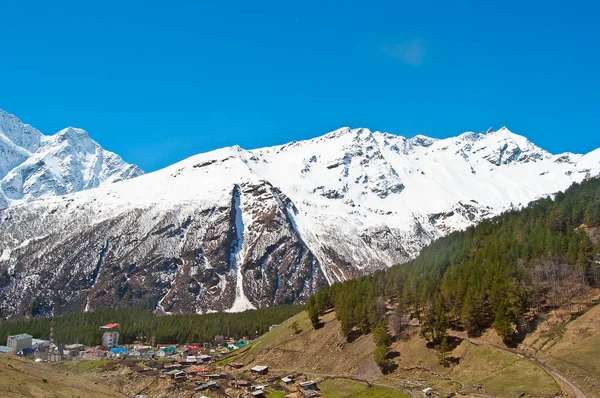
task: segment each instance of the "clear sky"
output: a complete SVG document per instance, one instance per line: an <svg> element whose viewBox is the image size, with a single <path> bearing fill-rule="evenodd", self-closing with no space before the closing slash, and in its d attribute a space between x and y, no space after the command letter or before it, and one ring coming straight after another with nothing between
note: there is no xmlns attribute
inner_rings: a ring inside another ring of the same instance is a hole
<svg viewBox="0 0 600 398"><path fill-rule="evenodd" d="M49 135L69 125L86 129L100 144L150 172L200 152L237 143L247 149L314 137L343 126L362 127L409 136L420 133L438 138L505 125L551 152L587 152L600 146L600 6L592 1L355 1L225 1L51 1L1 0L0 7L0 107Z"/></svg>

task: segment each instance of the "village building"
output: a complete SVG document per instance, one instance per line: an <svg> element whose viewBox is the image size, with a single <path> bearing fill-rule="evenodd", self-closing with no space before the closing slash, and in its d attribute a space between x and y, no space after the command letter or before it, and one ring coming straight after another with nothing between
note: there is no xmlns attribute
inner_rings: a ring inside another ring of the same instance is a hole
<svg viewBox="0 0 600 398"><path fill-rule="evenodd" d="M199 386L194 389L194 391L214 390L215 390L219 388L216 382L212 381L210 382L206 382L208 383Z"/></svg>
<svg viewBox="0 0 600 398"><path fill-rule="evenodd" d="M287 376L281 379L281 381L285 384L290 384L294 382L294 379L289 376Z"/></svg>
<svg viewBox="0 0 600 398"><path fill-rule="evenodd" d="M186 373L181 370L177 369L166 372L165 374L172 379L177 380L181 380L186 378Z"/></svg>
<svg viewBox="0 0 600 398"><path fill-rule="evenodd" d="M116 330L119 328L119 324L115 323L111 323L100 327L100 331L101 330L105 331L102 338L102 344L103 348L108 349L114 348L118 347L119 334Z"/></svg>
<svg viewBox="0 0 600 398"><path fill-rule="evenodd" d="M48 340L38 339L32 338L32 348L35 349L43 350L44 349L48 349L50 345L50 341Z"/></svg>
<svg viewBox="0 0 600 398"><path fill-rule="evenodd" d="M198 355L197 359L199 362L206 363L210 362L212 356L203 354L199 356Z"/></svg>
<svg viewBox="0 0 600 398"><path fill-rule="evenodd" d="M31 348L32 346L32 341L33 337L28 334L24 333L7 337L7 346L13 348L14 352L18 353L20 351L24 349Z"/></svg>
<svg viewBox="0 0 600 398"><path fill-rule="evenodd" d="M148 352L148 351L152 351L152 348L149 346L134 346L133 350L140 353L140 354L144 354Z"/></svg>
<svg viewBox="0 0 600 398"><path fill-rule="evenodd" d="M250 369L251 371L251 372L259 374L267 374L268 372L268 366L255 366Z"/></svg>
<svg viewBox="0 0 600 398"><path fill-rule="evenodd" d="M5 346L0 346L0 354L7 354L15 352L13 347Z"/></svg>
<svg viewBox="0 0 600 398"><path fill-rule="evenodd" d="M312 380L310 381L300 382L298 385L300 389L305 390L316 390L317 388L317 382Z"/></svg>
<svg viewBox="0 0 600 398"><path fill-rule="evenodd" d="M78 357L82 351L83 352L85 350L85 346L82 344L72 344L68 345L63 346L63 355L67 356L68 357Z"/></svg>
<svg viewBox="0 0 600 398"><path fill-rule="evenodd" d="M185 372L189 374L204 374L208 373L209 369L207 367L200 365L193 365L184 369Z"/></svg>
<svg viewBox="0 0 600 398"><path fill-rule="evenodd" d="M243 367L244 365L244 364L237 362L231 362L227 364L229 365L228 366L235 369L239 369Z"/></svg>
<svg viewBox="0 0 600 398"><path fill-rule="evenodd" d="M250 382L246 380L235 380L231 382L232 387L239 388L248 388L251 386L251 382Z"/></svg>
<svg viewBox="0 0 600 398"><path fill-rule="evenodd" d="M213 374L208 374L204 376L208 378L209 379L223 379L228 377L228 375L220 373L215 373Z"/></svg>

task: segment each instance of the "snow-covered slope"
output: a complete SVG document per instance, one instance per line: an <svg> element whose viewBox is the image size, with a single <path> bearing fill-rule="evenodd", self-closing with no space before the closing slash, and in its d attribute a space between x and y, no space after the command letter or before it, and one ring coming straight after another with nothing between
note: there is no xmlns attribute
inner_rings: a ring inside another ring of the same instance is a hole
<svg viewBox="0 0 600 398"><path fill-rule="evenodd" d="M0 209L39 198L66 194L97 187L102 184L132 178L143 173L137 166L128 164L115 154L105 150L88 136L84 130L69 127L51 136L46 136L30 126L22 123L18 118L0 110Z"/></svg>
<svg viewBox="0 0 600 398"><path fill-rule="evenodd" d="M160 312L203 312L221 310L234 311L289 302L299 302L324 284L346 279L414 258L421 248L440 236L568 187L572 183L600 174L600 153L552 155L506 129L437 140L422 136L408 138L362 129L342 128L316 139L249 151L233 147L198 155L151 174L62 197L45 198L5 210L0 225L0 287L0 309L9 314L27 313L33 299L38 312L77 310L111 306L148 305Z"/></svg>

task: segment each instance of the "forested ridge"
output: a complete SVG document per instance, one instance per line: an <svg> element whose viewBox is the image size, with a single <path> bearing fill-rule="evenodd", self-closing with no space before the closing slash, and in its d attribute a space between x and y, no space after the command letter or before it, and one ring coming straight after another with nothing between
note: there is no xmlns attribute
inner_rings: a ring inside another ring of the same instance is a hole
<svg viewBox="0 0 600 398"><path fill-rule="evenodd" d="M120 343L131 343L137 340L159 343L173 344L212 342L216 335L238 338L247 337L253 338L268 331L270 325L277 324L302 311L303 307L296 305L283 305L273 307L236 313L215 313L199 315L195 314L155 315L150 310L140 309L118 309L98 310L93 312L71 313L55 317L7 320L0 322L0 337L5 341L7 336L20 333L29 333L36 338L49 339L50 323L54 322L54 342L60 344L79 343L92 346L100 344L102 333L99 327L108 323L119 323Z"/></svg>
<svg viewBox="0 0 600 398"><path fill-rule="evenodd" d="M472 337L493 326L507 344L515 344L533 327L539 314L562 304L600 282L600 243L593 244L591 237L600 225L600 179L594 178L575 185L551 198L541 199L520 210L510 211L462 231L453 233L432 243L414 260L368 276L325 287L307 301L307 310L314 326L318 327L319 317L325 310L334 308L344 334L375 332L379 346L385 347L390 342L381 335L382 325L401 330L409 318L419 318L421 334L442 351L447 348L446 332L448 328L465 329ZM389 303L394 303L394 313L386 314Z"/></svg>

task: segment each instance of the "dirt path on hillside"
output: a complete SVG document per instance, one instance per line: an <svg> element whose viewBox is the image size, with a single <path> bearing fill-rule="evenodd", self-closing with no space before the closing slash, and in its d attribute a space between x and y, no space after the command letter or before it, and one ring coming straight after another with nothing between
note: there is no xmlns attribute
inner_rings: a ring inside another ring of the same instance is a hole
<svg viewBox="0 0 600 398"><path fill-rule="evenodd" d="M387 383L380 383L368 380L364 378L352 376L346 376L330 374L321 373L310 371L302 372L310 375L315 376L324 380L331 379L343 379L350 380L366 384L369 387L375 386L380 387L402 391L408 394L413 398L421 398L423 395L419 389L412 389L404 387L397 386ZM276 368L278 369L273 369L274 371L292 374L298 372L298 370L284 369Z"/></svg>
<svg viewBox="0 0 600 398"><path fill-rule="evenodd" d="M574 384L570 381L563 375L559 373L551 367L538 359L533 357L525 356L509 349L498 346L492 344L479 341L473 339L467 338L466 340L472 344L479 346L486 346L495 349L503 351L508 353L528 360L532 362L536 365L541 368L553 378L557 383L560 386L561 383L567 386L573 393L575 398L587 398L587 396Z"/></svg>

